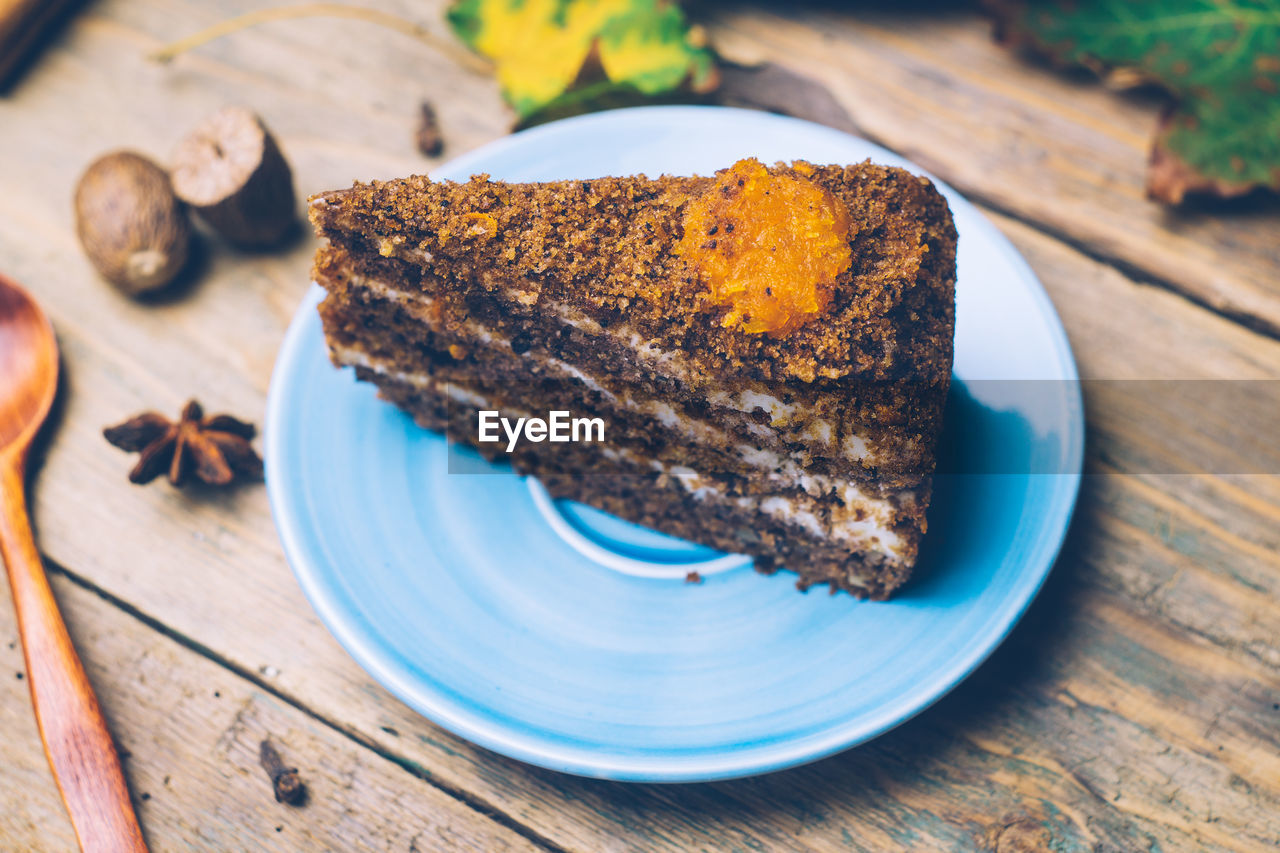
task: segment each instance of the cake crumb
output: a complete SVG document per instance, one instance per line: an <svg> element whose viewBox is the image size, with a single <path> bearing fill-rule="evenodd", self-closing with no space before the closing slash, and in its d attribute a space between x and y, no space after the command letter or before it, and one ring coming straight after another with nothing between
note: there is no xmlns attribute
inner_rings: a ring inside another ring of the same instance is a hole
<svg viewBox="0 0 1280 853"><path fill-rule="evenodd" d="M689 571L685 577L685 582L689 584L700 584L703 582L703 578L698 571Z"/></svg>

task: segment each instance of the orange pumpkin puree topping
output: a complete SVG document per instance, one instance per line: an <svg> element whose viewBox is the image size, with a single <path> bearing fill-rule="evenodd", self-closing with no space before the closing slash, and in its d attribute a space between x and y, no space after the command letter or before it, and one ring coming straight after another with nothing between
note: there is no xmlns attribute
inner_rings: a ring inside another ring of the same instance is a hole
<svg viewBox="0 0 1280 853"><path fill-rule="evenodd" d="M853 225L848 207L829 191L804 177L812 171L803 163L771 173L756 159L745 159L718 173L714 188L689 203L684 214L684 233L674 253L685 258L709 290L709 303L728 308L722 321L725 326L739 325L747 332L783 337L824 312L830 302L836 281L850 269L852 262L851 240Z"/></svg>

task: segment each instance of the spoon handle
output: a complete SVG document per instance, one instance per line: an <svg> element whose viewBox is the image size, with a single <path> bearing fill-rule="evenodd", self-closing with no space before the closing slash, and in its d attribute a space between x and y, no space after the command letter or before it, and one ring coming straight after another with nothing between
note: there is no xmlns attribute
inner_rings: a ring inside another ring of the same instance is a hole
<svg viewBox="0 0 1280 853"><path fill-rule="evenodd" d="M46 753L82 849L86 853L145 853L146 846L134 813L115 746L81 662L71 642L35 546L27 514L21 463L0 453L0 555L6 565L15 604L36 718Z"/></svg>

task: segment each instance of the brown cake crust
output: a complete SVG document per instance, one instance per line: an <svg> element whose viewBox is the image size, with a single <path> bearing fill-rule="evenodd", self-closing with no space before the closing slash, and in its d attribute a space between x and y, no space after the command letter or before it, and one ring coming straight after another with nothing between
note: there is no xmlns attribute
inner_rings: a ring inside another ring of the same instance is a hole
<svg viewBox="0 0 1280 853"><path fill-rule="evenodd" d="M322 235L351 250L405 258L442 277L469 287L519 289L530 305L546 297L576 307L604 326L623 320L668 347L682 351L704 375L729 377L744 374L763 379L836 380L845 377L944 380L950 370L954 329L954 228L946 202L927 179L868 162L846 167L811 167L811 179L844 201L859 227L852 241L854 266L837 284L826 314L779 339L723 326L694 271L670 250L681 237L688 200L711 187L714 178L636 177L526 184L496 183L483 174L464 184L419 177L365 184L313 197L310 216Z"/></svg>

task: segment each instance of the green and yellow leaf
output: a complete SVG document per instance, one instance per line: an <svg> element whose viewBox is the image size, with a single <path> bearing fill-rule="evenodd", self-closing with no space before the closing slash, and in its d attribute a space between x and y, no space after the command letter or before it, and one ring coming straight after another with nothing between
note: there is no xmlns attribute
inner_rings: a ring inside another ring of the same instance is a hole
<svg viewBox="0 0 1280 853"><path fill-rule="evenodd" d="M457 0L449 10L448 19L455 32L470 48L494 61L498 80L507 100L522 119L554 104L583 83L584 71L596 60L608 86L634 89L645 95L661 94L689 82L696 90L715 85L714 57L702 43L677 4L662 0Z"/></svg>
<svg viewBox="0 0 1280 853"><path fill-rule="evenodd" d="M1224 196L1239 195L1259 186L1280 189L1280 0L1052 0L1048 2L997 2L987 4L996 17L1001 35L1007 42L1030 45L1061 63L1086 66L1119 82L1153 82L1167 89L1176 101L1161 123L1153 146L1148 193L1161 200L1177 204L1187 192L1204 192Z"/></svg>

